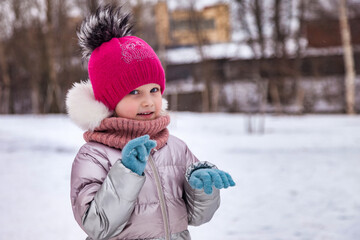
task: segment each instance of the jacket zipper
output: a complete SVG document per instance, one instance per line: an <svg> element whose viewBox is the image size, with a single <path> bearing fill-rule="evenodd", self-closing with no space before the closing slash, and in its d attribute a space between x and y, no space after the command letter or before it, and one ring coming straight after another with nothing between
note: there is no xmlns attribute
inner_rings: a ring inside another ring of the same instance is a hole
<svg viewBox="0 0 360 240"><path fill-rule="evenodd" d="M152 170L154 172L157 189L158 194L160 202L160 206L162 214L164 224L165 232L165 238L166 240L170 240L169 229L167 212L166 211L166 207L164 195L163 190L162 190L160 181L159 174L153 160L152 156L150 154L149 158L149 162Z"/></svg>

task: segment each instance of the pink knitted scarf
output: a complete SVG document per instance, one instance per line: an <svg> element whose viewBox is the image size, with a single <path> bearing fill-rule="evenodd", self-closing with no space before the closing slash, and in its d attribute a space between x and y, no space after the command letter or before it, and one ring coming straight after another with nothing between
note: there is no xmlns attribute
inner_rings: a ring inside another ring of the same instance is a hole
<svg viewBox="0 0 360 240"><path fill-rule="evenodd" d="M170 122L170 117L166 115L153 120L142 121L123 118L116 117L112 117L104 119L98 127L93 131L86 131L83 136L86 142L92 141L101 143L111 147L121 149L131 140L138 137L148 134L152 140L156 140L157 144L156 149L162 148L166 143L169 136L169 132L167 128Z"/></svg>

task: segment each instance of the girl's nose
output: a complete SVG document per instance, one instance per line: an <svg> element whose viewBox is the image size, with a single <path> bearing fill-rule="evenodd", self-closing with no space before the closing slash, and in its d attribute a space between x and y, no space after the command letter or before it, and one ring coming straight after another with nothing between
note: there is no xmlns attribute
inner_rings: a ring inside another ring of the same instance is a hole
<svg viewBox="0 0 360 240"><path fill-rule="evenodd" d="M143 98L142 105L144 107L149 107L153 106L153 102L150 97L147 96Z"/></svg>

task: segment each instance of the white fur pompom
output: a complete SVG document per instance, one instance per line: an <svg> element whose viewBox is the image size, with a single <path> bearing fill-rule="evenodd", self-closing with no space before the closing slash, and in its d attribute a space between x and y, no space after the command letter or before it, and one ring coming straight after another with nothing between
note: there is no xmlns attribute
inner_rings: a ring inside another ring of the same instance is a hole
<svg viewBox="0 0 360 240"><path fill-rule="evenodd" d="M165 111L168 109L168 101L164 98L162 98L162 110Z"/></svg>
<svg viewBox="0 0 360 240"><path fill-rule="evenodd" d="M66 99L66 105L68 114L71 120L77 125L84 130L93 130L100 125L101 121L106 118L112 115L114 111L110 111L104 104L100 102L95 99L92 87L89 80L78 83L74 83L73 87L68 91Z"/></svg>

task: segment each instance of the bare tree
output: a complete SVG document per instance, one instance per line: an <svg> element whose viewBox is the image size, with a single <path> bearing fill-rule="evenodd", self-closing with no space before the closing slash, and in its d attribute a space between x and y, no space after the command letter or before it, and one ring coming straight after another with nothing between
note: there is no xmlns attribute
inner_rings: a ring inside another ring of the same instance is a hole
<svg viewBox="0 0 360 240"><path fill-rule="evenodd" d="M305 16L306 10L308 6L308 0L302 0L297 3L298 15L299 30L297 32L295 36L296 50L296 55L294 65L294 72L295 86L294 84L295 92L295 103L298 109L298 113L303 113L304 107L304 91L301 86L300 84L301 72L301 68L303 56L303 46L301 43L302 35L304 34L305 22Z"/></svg>
<svg viewBox="0 0 360 240"><path fill-rule="evenodd" d="M20 42L28 40L26 31L22 31L24 26L29 23L25 20L29 17L24 11L29 5L28 1L24 4L19 0L9 0L3 2L3 8L1 9L2 21L3 26L1 27L2 33L0 52L1 58L1 63L3 85L2 104L4 113L13 113L15 104L14 100L12 100L23 96L18 91L15 95L14 87L18 83L14 77L13 68L12 66L14 63L18 65L17 77L23 77L26 75L21 71L22 67L26 65L27 60L23 54L26 50L23 48L19 49L17 46ZM10 13L14 17L10 22L9 20ZM17 54L14 54L14 49L16 49Z"/></svg>
<svg viewBox="0 0 360 240"><path fill-rule="evenodd" d="M265 68L266 62L265 60L266 56L266 38L264 30L266 20L265 19L265 9L261 1L257 0L253 1L236 0L239 5L239 20L241 25L244 32L247 37L247 42L249 46L253 53L255 59L258 60L253 61L252 68L253 78L257 87L259 90L259 112L262 114L258 123L258 131L262 133L265 131L265 106L267 102L268 80L262 73ZM256 119L251 111L247 111L247 118L246 125L245 127L248 133L252 133L256 131Z"/></svg>
<svg viewBox="0 0 360 240"><path fill-rule="evenodd" d="M308 0L277 0L271 1L249 0L236 0L238 8L238 19L241 29L245 36L243 40L248 44L253 53L254 58L252 66L253 79L259 91L259 102L258 110L262 117L259 121L259 131L263 133L265 126L264 112L269 98L277 113L282 113L284 104L292 104L295 95L295 101L297 105L304 104L302 100L304 95L299 83L301 72L301 63L303 48L301 41L303 34L304 16ZM252 113L248 112L248 128L252 131L255 129ZM289 46L290 43L295 43L296 49L295 53ZM294 64L290 65L290 56L295 59ZM291 91L285 86L292 84ZM289 79L291 76L293 80ZM301 109L304 107L297 107Z"/></svg>
<svg viewBox="0 0 360 240"><path fill-rule="evenodd" d="M0 96L1 106L0 113L8 114L10 111L10 76L9 76L7 63L4 51L4 46L2 42L0 42L0 64L2 79L2 83L0 86Z"/></svg>
<svg viewBox="0 0 360 240"><path fill-rule="evenodd" d="M338 19L339 23L340 37L343 50L343 57L345 76L344 86L345 90L344 102L345 104L345 111L349 114L355 114L355 77L356 73L355 71L353 51L351 40L351 33L349 24L349 20L353 17L359 16L360 12L359 7L359 2L355 0L330 0L328 1L311 1L311 6L310 11L312 19L321 19L324 21L329 20L333 22ZM334 43L338 45L338 42ZM334 29L338 30L337 28Z"/></svg>
<svg viewBox="0 0 360 240"><path fill-rule="evenodd" d="M202 112L216 112L218 104L219 98L219 84L217 83L218 77L217 70L218 66L212 62L206 54L204 50L205 45L209 44L206 34L203 28L203 24L204 20L200 12L196 10L195 3L197 2L194 0L188 0L189 22L189 28L191 33L194 38L197 51L200 57L200 61L198 65L199 72L197 74L197 80L204 84L204 88L202 92Z"/></svg>
<svg viewBox="0 0 360 240"><path fill-rule="evenodd" d="M257 60L253 67L254 76L261 82L268 78L269 84L269 96L278 113L283 112L283 105L290 102L294 94L285 90L284 86L289 83L286 77L290 76L293 77L300 72L301 65L298 60L294 67L289 64L289 56L300 56L303 49L300 45L300 40L303 36L302 30L304 19L304 13L307 0L303 1L295 0L276 0L272 1L248 0L237 0L239 12L238 14L239 22L246 37L244 39L252 50L254 56ZM288 45L293 42L297 43L297 52L294 52ZM271 62L266 59L273 58ZM295 87L300 86L295 83Z"/></svg>
<svg viewBox="0 0 360 240"><path fill-rule="evenodd" d="M54 34L54 1L50 0L46 0L46 20L45 24L46 28L45 41L45 47L47 51L48 64L49 70L49 79L46 98L45 103L45 112L60 112L60 105L59 107L60 102L61 90L58 82L56 70L56 54Z"/></svg>
<svg viewBox="0 0 360 240"><path fill-rule="evenodd" d="M0 100L1 104L0 109L0 113L8 114L10 111L10 79L8 65L6 56L4 43L6 39L4 39L4 36L7 36L6 30L7 28L10 24L8 20L6 15L6 11L7 9L5 7L0 10L0 35L3 36L0 40L0 63L1 77L2 81L0 81ZM1 3L4 4L9 4L9 1ZM7 8L11 6L7 5Z"/></svg>
<svg viewBox="0 0 360 240"><path fill-rule="evenodd" d="M353 56L353 52L351 42L351 34L348 22L347 5L347 0L339 0L339 16L340 28L344 53L345 77L346 101L346 112L349 114L355 114L355 72Z"/></svg>

